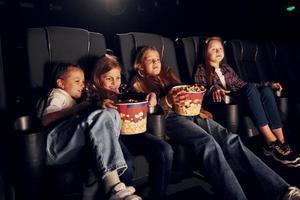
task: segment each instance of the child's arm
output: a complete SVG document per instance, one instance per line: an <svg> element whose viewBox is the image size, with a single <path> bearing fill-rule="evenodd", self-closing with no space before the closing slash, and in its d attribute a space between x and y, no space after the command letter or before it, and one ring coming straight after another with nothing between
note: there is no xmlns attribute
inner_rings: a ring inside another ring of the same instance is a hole
<svg viewBox="0 0 300 200"><path fill-rule="evenodd" d="M105 99L102 101L100 101L100 108L112 108L116 109L118 108L114 105L114 101L110 99Z"/></svg>
<svg viewBox="0 0 300 200"><path fill-rule="evenodd" d="M147 100L150 107L152 107L156 106L157 102L157 98L155 93L153 92L149 93L146 97L146 101Z"/></svg>
<svg viewBox="0 0 300 200"><path fill-rule="evenodd" d="M79 113L85 110L92 105L90 104L92 103L88 102L85 101L80 103L72 107L64 109L50 113L47 114L43 116L41 120L42 120L43 125L46 126L58 120L62 119L66 117L74 114Z"/></svg>

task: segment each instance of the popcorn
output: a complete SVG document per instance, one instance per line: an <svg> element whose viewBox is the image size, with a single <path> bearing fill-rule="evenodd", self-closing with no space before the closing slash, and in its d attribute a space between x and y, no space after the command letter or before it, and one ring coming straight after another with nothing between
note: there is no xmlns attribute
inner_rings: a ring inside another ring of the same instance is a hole
<svg viewBox="0 0 300 200"><path fill-rule="evenodd" d="M130 134L134 134L141 133L146 131L146 127L147 119L145 118L143 119L138 120L140 121L135 122L128 120L122 120L121 133L121 134L125 135Z"/></svg>

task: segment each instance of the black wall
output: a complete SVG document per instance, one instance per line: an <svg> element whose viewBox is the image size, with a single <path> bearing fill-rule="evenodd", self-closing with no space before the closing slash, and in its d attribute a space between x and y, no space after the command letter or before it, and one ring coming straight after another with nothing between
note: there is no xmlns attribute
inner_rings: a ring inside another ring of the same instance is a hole
<svg viewBox="0 0 300 200"><path fill-rule="evenodd" d="M56 25L80 27L104 33L109 39L115 33L134 31L152 32L162 34L166 36L173 37L195 34L210 35L215 34L230 38L268 38L281 39L299 34L298 28L297 17L299 17L299 7L295 12L291 13L286 12L284 6L289 1L297 2L297 0L188 0L0 0L1 22L1 28L10 31L15 30L22 31L23 28L37 26Z"/></svg>

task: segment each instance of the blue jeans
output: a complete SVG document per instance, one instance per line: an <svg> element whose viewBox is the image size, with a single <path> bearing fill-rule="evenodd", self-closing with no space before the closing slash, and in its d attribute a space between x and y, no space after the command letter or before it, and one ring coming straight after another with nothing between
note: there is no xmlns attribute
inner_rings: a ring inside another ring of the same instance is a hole
<svg viewBox="0 0 300 200"><path fill-rule="evenodd" d="M114 109L105 109L103 110L97 110L85 116L72 116L56 125L48 134L47 139L47 164L52 165L59 165L71 162L77 159L79 153L85 145L89 144L94 151L95 159L95 163L97 170L100 174L101 178L104 178L106 173L117 169L120 176L126 170L127 166L119 143L120 125L121 123L119 113Z"/></svg>
<svg viewBox="0 0 300 200"><path fill-rule="evenodd" d="M204 170L204 174L215 190L216 194L220 196L221 199L235 200L240 200L247 199L246 195L242 187L247 187L247 184L241 185L238 180L236 175L232 169L235 169L242 173L244 177L257 180L254 186L261 191L260 195L260 199L278 199L286 192L289 185L277 174L264 163L242 143L238 135L230 133L223 127L213 120L208 120L197 117L191 117L179 116L172 112L166 117L166 123L167 135L173 140L184 145L189 148L194 152L195 158L202 166Z"/></svg>
<svg viewBox="0 0 300 200"><path fill-rule="evenodd" d="M260 127L266 125L271 125L269 126L273 129L278 128L282 128L282 124L279 112L276 101L275 99L273 90L269 87L264 86L262 87L257 88L254 84L248 83L239 91L234 93L234 96L238 99L241 104L245 104L248 108L250 112L253 117L253 119L259 128Z"/></svg>
<svg viewBox="0 0 300 200"><path fill-rule="evenodd" d="M149 182L150 188L149 195L149 199L160 200L164 199L169 181L170 177L173 159L173 151L170 145L163 140L159 139L155 136L148 133L144 133L140 134L121 136L121 140L125 145L129 151L132 155L144 155L149 164ZM134 169L128 168L127 172ZM129 157L126 154L125 157ZM122 152L125 153L126 151Z"/></svg>

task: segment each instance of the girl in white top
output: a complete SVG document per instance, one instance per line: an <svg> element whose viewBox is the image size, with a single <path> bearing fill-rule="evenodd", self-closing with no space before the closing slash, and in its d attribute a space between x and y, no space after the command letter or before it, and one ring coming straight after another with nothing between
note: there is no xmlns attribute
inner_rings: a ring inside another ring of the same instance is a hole
<svg viewBox="0 0 300 200"><path fill-rule="evenodd" d="M103 179L104 187L109 199L114 200L128 199L133 200L137 200L142 199L138 196L133 194L135 190L132 186L128 187L120 181L119 177L127 168L118 139L120 130L120 118L118 112L113 109L108 109L96 110L90 113L91 107L91 103L85 101L79 102L84 86L84 72L80 67L70 64L60 64L55 67L54 80L55 85L48 97L46 106L41 119L44 125L50 127L47 133L47 165L55 165L64 164L78 159L78 154L86 144L90 144L95 152L95 165L100 175L99 179ZM85 142L86 138L90 142Z"/></svg>

